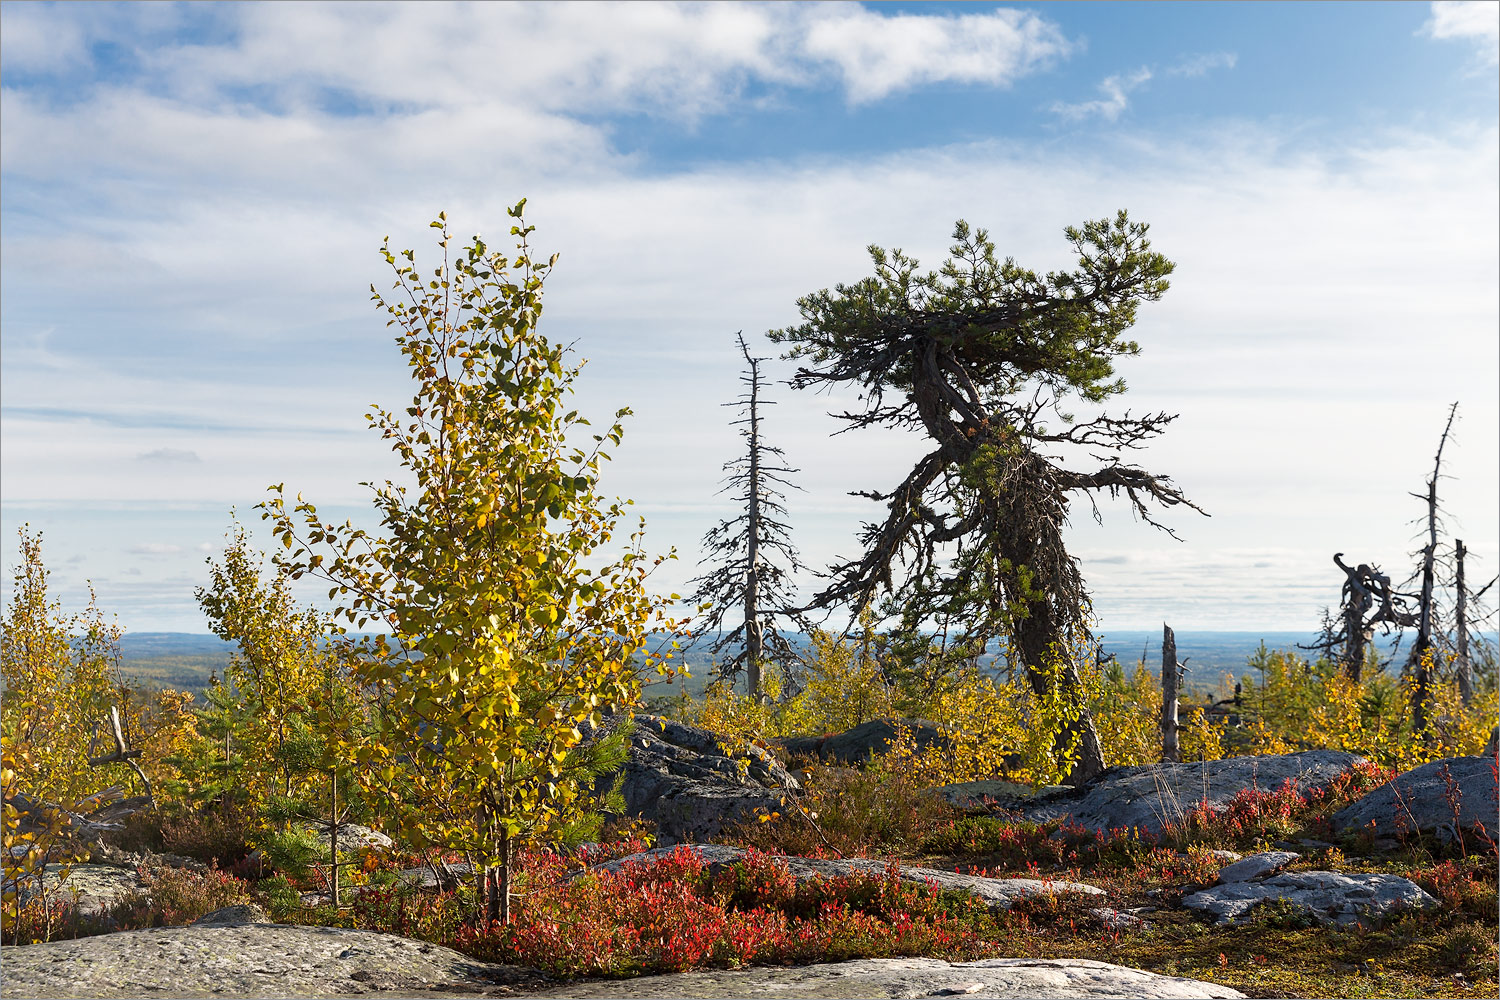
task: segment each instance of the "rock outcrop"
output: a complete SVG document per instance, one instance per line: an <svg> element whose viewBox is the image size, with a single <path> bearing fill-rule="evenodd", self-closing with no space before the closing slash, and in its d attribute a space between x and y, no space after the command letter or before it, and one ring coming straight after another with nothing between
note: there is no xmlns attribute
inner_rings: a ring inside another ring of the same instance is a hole
<svg viewBox="0 0 1500 1000"><path fill-rule="evenodd" d="M1280 873L1264 880L1231 882L1183 897L1183 907L1213 914L1221 924L1242 922L1248 918L1253 908L1263 903L1281 901L1325 924L1369 924L1401 910L1434 908L1439 905L1437 900L1412 881L1402 877L1384 874L1346 874L1322 871Z"/></svg>
<svg viewBox="0 0 1500 1000"><path fill-rule="evenodd" d="M627 760L619 773L601 777L598 787L602 792L623 776L621 791L628 815L655 822L659 843L697 842L719 834L738 823L753 822L757 815L780 810L784 793L801 789L797 780L768 752L752 745L733 757L720 746L717 736L703 729L655 716L637 714L630 734ZM607 731L626 722L623 715L607 716L599 730Z"/></svg>
<svg viewBox="0 0 1500 1000"><path fill-rule="evenodd" d="M543 982L536 972L477 961L448 948L392 935L350 929L249 923L224 926L188 926L131 931L4 949L4 988L6 997L164 998L221 996L243 998L329 997L395 991L397 996L430 990L473 996L486 988Z"/></svg>
<svg viewBox="0 0 1500 1000"><path fill-rule="evenodd" d="M1276 873L1301 855L1294 852L1286 851L1271 851L1249 855L1230 864L1220 870L1218 878L1220 884L1250 881Z"/></svg>
<svg viewBox="0 0 1500 1000"><path fill-rule="evenodd" d="M100 998L232 996L242 998L311 998L384 994L453 998L480 995L524 995L553 998L775 997L784 1000L965 996L979 998L1113 998L1230 1000L1244 995L1225 986L1086 960L993 959L956 963L924 958L870 959L792 967L759 967L666 974L627 979L549 983L533 970L480 962L441 946L368 931L266 924L147 929L5 949L5 996L39 998L83 997Z"/></svg>
<svg viewBox="0 0 1500 1000"><path fill-rule="evenodd" d="M1108 768L1070 795L1058 795L1038 804L1024 805L1015 810L1024 819L1037 823L1057 819L1074 822L1091 831L1135 828L1148 834L1159 834L1165 825L1180 821L1187 812L1201 805L1220 810L1245 789L1278 790L1288 782L1301 792L1324 787L1363 759L1340 751L1314 750L1291 754L1238 757L1201 763L1172 763Z"/></svg>
<svg viewBox="0 0 1500 1000"><path fill-rule="evenodd" d="M1500 790L1497 786L1495 757L1481 756L1453 758L1431 762L1399 775L1392 781L1375 789L1331 817L1335 832L1372 833L1377 836L1400 838L1424 832L1446 842L1481 835L1500 839Z"/></svg>
<svg viewBox="0 0 1500 1000"><path fill-rule="evenodd" d="M1097 887L1081 883L1022 878L990 878L919 866L897 865L897 876L904 881L936 885L939 889L965 892L984 901L993 909L1008 909L1016 900L1045 894L1071 892L1103 897L1105 892ZM861 874L885 875L892 867L889 861L867 858L821 859L792 856L777 856L799 882L817 877L830 878ZM676 849L691 850L705 861L710 870L740 862L747 852L738 848L721 845L696 845ZM649 864L671 853L672 848L657 848L596 865L591 870L618 872L633 865Z"/></svg>
<svg viewBox="0 0 1500 1000"><path fill-rule="evenodd" d="M1162 998L1237 998L1245 996L1232 988L1196 980L1165 976L1101 962L1078 959L992 959L954 963L928 958L885 958L792 967L755 967L731 970L709 970L617 980L574 983L538 991L534 996L585 998L742 998L773 997L779 1000L811 1000L825 998L917 998L940 997L1013 998L1097 1000L1101 998Z"/></svg>

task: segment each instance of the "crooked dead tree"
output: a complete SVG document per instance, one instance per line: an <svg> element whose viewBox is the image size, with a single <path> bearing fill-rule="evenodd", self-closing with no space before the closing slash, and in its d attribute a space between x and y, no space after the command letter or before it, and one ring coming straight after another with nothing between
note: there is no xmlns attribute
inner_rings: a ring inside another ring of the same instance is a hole
<svg viewBox="0 0 1500 1000"><path fill-rule="evenodd" d="M1104 768L1102 751L1083 696L1076 656L1089 647L1090 603L1076 560L1066 550L1062 534L1073 498L1086 497L1098 518L1097 494L1124 495L1145 522L1172 533L1153 518L1152 504L1196 508L1169 479L1125 463L1118 456L1159 434L1174 417L1165 414L1073 421L1061 407L1071 399L1094 405L1124 390L1112 360L1139 351L1123 334L1134 324L1139 304L1162 297L1173 264L1150 248L1146 228L1121 214L1064 231L1079 260L1076 270L1042 276L998 258L987 233L958 222L948 260L939 271L921 274L915 259L871 246L874 276L799 299L803 324L768 334L807 363L791 379L794 387L857 391L864 407L841 414L846 431L874 427L922 431L933 446L892 490L855 492L885 506L885 517L861 529L862 554L828 568L828 584L804 610L858 614L884 592L901 611L897 631L919 639L921 628L956 623L953 645L978 653L996 638L1005 641L1038 695L1059 695L1072 717L1053 735L1059 758L1072 761L1068 780L1080 783ZM1097 464L1087 472L1066 465L1064 455L1082 453Z"/></svg>
<svg viewBox="0 0 1500 1000"><path fill-rule="evenodd" d="M748 388L737 401L723 405L740 407L741 418L735 420L747 445L743 455L724 464L729 475L721 492L735 490L734 499L744 506L742 513L711 528L704 538L708 571L691 581L698 585L692 599L711 604L701 627L721 632L710 649L715 655L728 651L731 655L720 667L720 676L732 678L743 668L749 696L759 699L763 693L762 668L777 663L788 678L799 657L777 622L779 618L800 627L803 619L792 609L791 574L802 568L797 550L791 543L782 487L798 488L784 477L798 471L785 466L782 449L766 444L761 432L760 408L775 403L762 397L761 358L751 356L742 334L735 335L748 367L740 379ZM721 627L733 609L743 609L743 620L733 629L725 633Z"/></svg>
<svg viewBox="0 0 1500 1000"><path fill-rule="evenodd" d="M1338 628L1319 646L1341 647L1344 671L1347 677L1358 684L1360 680L1375 626L1382 625L1387 631L1392 627L1409 627L1416 624L1416 617L1402 607L1402 596L1393 590L1389 577L1372 564L1361 563L1352 568L1343 562L1343 553L1335 553L1332 560L1345 574Z"/></svg>
<svg viewBox="0 0 1500 1000"><path fill-rule="evenodd" d="M1420 550L1420 570L1421 586L1416 626L1417 632L1409 653L1406 668L1413 681L1411 700L1413 731L1419 734L1425 732L1427 725L1426 715L1432 667L1435 567L1438 543L1439 508L1437 488L1441 470L1442 454L1450 433L1458 405L1456 401L1451 407L1437 450L1432 474L1428 481L1426 494L1411 494L1426 503L1427 544Z"/></svg>

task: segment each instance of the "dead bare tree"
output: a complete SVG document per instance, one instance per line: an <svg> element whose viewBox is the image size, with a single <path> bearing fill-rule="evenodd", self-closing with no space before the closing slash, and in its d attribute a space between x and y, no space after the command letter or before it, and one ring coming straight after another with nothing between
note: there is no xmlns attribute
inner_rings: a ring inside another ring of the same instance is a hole
<svg viewBox="0 0 1500 1000"><path fill-rule="evenodd" d="M1427 543L1420 551L1421 558L1420 569L1421 586L1416 624L1417 632L1408 655L1406 669L1413 679L1411 706L1414 733L1423 733L1427 727L1426 715L1432 666L1435 572L1438 543L1439 509L1437 487L1441 472L1442 454L1451 430L1458 403L1453 402L1436 453L1432 476L1427 480L1427 494L1411 494L1426 504Z"/></svg>
<svg viewBox="0 0 1500 1000"><path fill-rule="evenodd" d="M1183 668L1177 659L1174 631L1164 623L1163 630L1161 682L1163 697L1160 726L1162 739L1162 762L1180 762L1178 709L1179 687Z"/></svg>
<svg viewBox="0 0 1500 1000"><path fill-rule="evenodd" d="M1394 627L1409 627L1416 624L1416 617L1404 608L1403 595L1393 590L1389 577L1373 564L1361 563L1352 568L1343 562L1343 553L1335 553L1332 560L1345 574L1338 627L1319 643L1318 647L1341 648L1345 675L1359 683L1374 628L1379 624L1387 633ZM1326 632L1332 623L1325 623Z"/></svg>
<svg viewBox="0 0 1500 1000"><path fill-rule="evenodd" d="M1150 503L1195 508L1169 479L1119 461L1119 452L1140 447L1175 418L1166 414L1075 421L1060 408L1068 395L1096 404L1125 389L1112 368L1114 357L1137 353L1138 345L1123 338L1142 303L1163 295L1173 264L1150 248L1146 228L1121 214L1065 231L1078 256L1078 270L1042 276L996 257L987 233L958 222L949 259L939 271L919 275L917 260L871 246L875 276L799 299L803 325L769 332L772 340L793 345L788 357L808 359L791 381L796 388L846 386L860 392L864 409L838 414L849 430L876 426L921 430L935 445L892 490L855 492L887 507L885 519L861 529L862 556L829 567L829 583L805 609L869 609L880 590L894 595L902 609L899 631L911 634L933 623L961 623L953 646L973 653L1002 638L1038 693L1050 693L1054 682L1077 717L1055 735L1060 754L1078 754L1069 780L1080 783L1104 767L1102 752L1084 701L1074 653L1086 645L1091 606L1077 565L1061 538L1072 498L1082 493L1098 515L1096 494L1125 495L1145 522L1172 533L1153 518ZM1085 472L1062 465L1060 450L1087 452L1101 467Z"/></svg>
<svg viewBox="0 0 1500 1000"><path fill-rule="evenodd" d="M716 654L729 650L733 653L719 667L720 677L733 678L742 667L746 674L748 695L762 697L762 666L777 662L789 678L799 656L777 623L779 617L801 626L800 614L788 609L792 603L791 573L802 568L797 550L792 545L780 486L798 488L784 477L798 471L785 466L782 449L766 444L761 434L760 407L775 403L762 397L761 358L752 357L741 333L736 335L748 368L741 378L747 387L746 394L727 406L740 406L743 416L731 424L739 425L747 446L745 454L724 464L730 474L722 491L736 489L735 497L745 512L714 526L703 538L711 568L691 582L698 584L693 600L711 605L700 627L722 632L709 649ZM721 631L726 616L736 607L743 609L743 621L731 631Z"/></svg>

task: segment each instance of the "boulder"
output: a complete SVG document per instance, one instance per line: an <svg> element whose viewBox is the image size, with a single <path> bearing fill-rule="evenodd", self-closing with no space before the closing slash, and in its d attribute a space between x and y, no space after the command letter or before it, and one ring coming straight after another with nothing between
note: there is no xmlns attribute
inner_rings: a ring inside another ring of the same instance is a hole
<svg viewBox="0 0 1500 1000"><path fill-rule="evenodd" d="M1429 833L1446 842L1482 834L1495 839L1500 828L1500 796L1497 792L1496 767L1493 756L1451 758L1427 763L1400 775L1333 815L1332 824L1335 832L1370 832L1379 837L1401 838L1418 833Z"/></svg>
<svg viewBox="0 0 1500 1000"><path fill-rule="evenodd" d="M1074 794L1075 789L1069 786L1049 785L1034 789L1028 784L996 780L980 780L949 784L925 790L923 794L939 799L967 813L979 815L991 813L996 806L1014 808L1039 804Z"/></svg>
<svg viewBox="0 0 1500 1000"><path fill-rule="evenodd" d="M1219 873L1219 884L1250 881L1275 873L1300 856L1296 853L1287 851L1274 851L1252 854L1226 866Z"/></svg>
<svg viewBox="0 0 1500 1000"><path fill-rule="evenodd" d="M1207 912L1217 917L1219 924L1244 922L1256 905L1280 899L1324 924L1369 924L1401 910L1436 908L1440 903L1414 882L1402 877L1384 874L1346 874L1322 871L1283 873L1261 881L1239 881L1221 885L1183 897L1183 907Z"/></svg>
<svg viewBox="0 0 1500 1000"><path fill-rule="evenodd" d="M904 719L900 720L874 719L861 724L843 733L828 737L821 746L819 755L822 761L850 765L863 764L873 756L885 755L897 739L901 727L911 732L918 750L923 750L931 746L948 746L949 740L934 723L918 719Z"/></svg>
<svg viewBox="0 0 1500 1000"><path fill-rule="evenodd" d="M221 927L270 923L267 913L261 906L251 903L220 908L203 915L191 922L191 926L200 927Z"/></svg>
<svg viewBox="0 0 1500 1000"><path fill-rule="evenodd" d="M920 719L880 719L867 721L844 732L831 735L778 738L775 742L791 757L814 757L825 763L848 766L865 764L871 757L886 754L897 738L900 727L911 731L918 750L933 746L947 746L950 740L935 723Z"/></svg>
<svg viewBox="0 0 1500 1000"><path fill-rule="evenodd" d="M1159 834L1167 824L1179 822L1188 811L1205 804L1211 809L1222 809L1244 790L1278 791L1288 782L1302 793L1324 787L1363 759L1341 751L1314 750L1291 754L1237 757L1201 763L1169 763L1108 768L1069 795L1059 795L1041 803L1022 806L1015 811L1024 819L1035 823L1059 819L1076 823L1093 832L1133 828L1148 834Z"/></svg>
<svg viewBox="0 0 1500 1000"><path fill-rule="evenodd" d="M801 789L798 781L769 752L752 745L733 756L720 746L718 737L704 729L650 715L636 715L629 737L627 758L620 771L600 778L595 790L604 792L622 777L621 790L628 815L655 822L659 843L693 842L705 840L741 823L754 822L757 815L780 810L785 793ZM626 723L624 715L609 715L597 729L585 734L590 737Z"/></svg>
<svg viewBox="0 0 1500 1000"><path fill-rule="evenodd" d="M85 915L99 915L118 899L142 888L137 871L113 865L75 864L70 866L67 876L59 882L62 865L52 863L45 865L45 872L34 871L20 878L15 885L22 902L35 898L44 892L52 900L74 903L78 912Z"/></svg>
<svg viewBox="0 0 1500 1000"><path fill-rule="evenodd" d="M338 829L338 846L342 855L353 855L365 850L384 852L394 848L394 841L388 835L363 825L352 823L341 823ZM306 826L321 839L324 852L331 850L332 830L328 823Z"/></svg>
<svg viewBox="0 0 1500 1000"><path fill-rule="evenodd" d="M996 879L919 866L897 865L897 876L904 881L936 885L939 889L966 892L986 902L993 909L1008 909L1016 900L1052 893L1070 892L1104 896L1104 890L1082 883L1021 878ZM798 882L818 877L833 878L859 874L884 875L891 869L891 862L869 858L820 859L791 856L778 856ZM691 850L703 859L711 870L735 864L745 856L746 850L722 845L696 845L679 849ZM673 848L656 848L594 866L589 870L617 872L632 866L649 864L671 853Z"/></svg>
<svg viewBox="0 0 1500 1000"><path fill-rule="evenodd" d="M1038 1000L1129 998L1152 1000L1159 998L1239 998L1245 995L1229 987L1083 959L1035 959L997 958L955 963L933 958L879 958L791 967L755 967L727 970L706 970L615 980L577 982L545 989L531 995L542 997L602 998L776 998L780 1000L819 1000L837 998L905 998L922 997L1031 998Z"/></svg>

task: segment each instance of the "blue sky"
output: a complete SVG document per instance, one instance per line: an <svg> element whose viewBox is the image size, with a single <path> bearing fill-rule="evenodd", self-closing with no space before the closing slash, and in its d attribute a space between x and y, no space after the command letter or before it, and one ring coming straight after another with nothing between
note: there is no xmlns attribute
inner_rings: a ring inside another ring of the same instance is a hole
<svg viewBox="0 0 1500 1000"><path fill-rule="evenodd" d="M235 506L249 523L267 485L280 482L344 517L367 509L358 483L394 475L394 462L362 420L370 402L399 406L408 393L402 364L366 289L384 280L378 244L431 249L427 220L445 209L459 234L505 232L505 207L526 196L540 246L562 255L548 290L546 330L588 357L578 406L601 417L622 404L636 409L605 488L636 500L652 547L680 552L658 582L676 590L695 573L701 534L730 510L714 491L737 441L720 404L737 393L736 329L752 337L795 320L797 296L867 274L866 244L897 246L937 265L956 217L989 228L1002 251L1037 269L1066 266L1062 228L1128 208L1179 266L1165 300L1143 308L1120 406L1182 414L1140 463L1173 476L1213 517L1168 516L1181 544L1104 504L1100 526L1080 509L1069 532L1105 628L1310 628L1341 583L1329 557L1337 550L1405 574L1422 484L1449 401L1462 404L1444 492L1451 525L1491 574L1500 560L1500 347L1496 3L376 5L60 5L9 2L0 6L0 506L10 566L19 525L41 528L57 593L76 608L92 579L103 607L133 631L205 629L192 598ZM802 471L792 513L798 543L813 566L851 552L858 521L877 512L847 492L894 484L922 442L875 434L829 439L840 399L781 391L767 431Z"/></svg>

